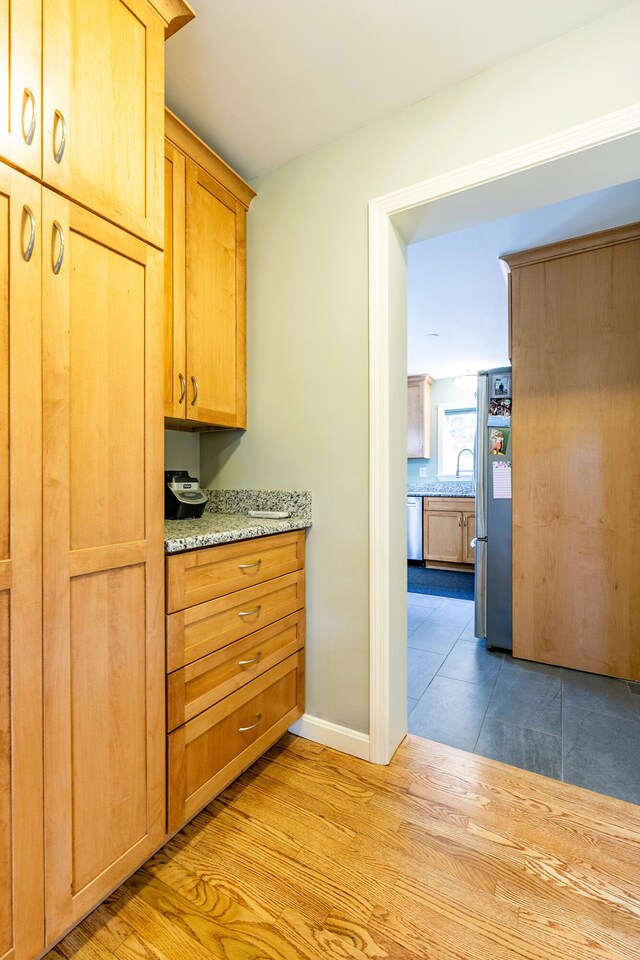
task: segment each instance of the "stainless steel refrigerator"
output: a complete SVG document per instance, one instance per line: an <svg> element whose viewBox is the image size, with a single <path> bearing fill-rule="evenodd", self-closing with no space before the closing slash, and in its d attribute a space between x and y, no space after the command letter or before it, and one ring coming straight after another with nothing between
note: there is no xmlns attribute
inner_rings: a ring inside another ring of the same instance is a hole
<svg viewBox="0 0 640 960"><path fill-rule="evenodd" d="M512 503L511 494L512 446L511 417L511 367L503 367L478 372L475 474L476 498L475 587L475 636L486 639L488 648L512 649Z"/></svg>

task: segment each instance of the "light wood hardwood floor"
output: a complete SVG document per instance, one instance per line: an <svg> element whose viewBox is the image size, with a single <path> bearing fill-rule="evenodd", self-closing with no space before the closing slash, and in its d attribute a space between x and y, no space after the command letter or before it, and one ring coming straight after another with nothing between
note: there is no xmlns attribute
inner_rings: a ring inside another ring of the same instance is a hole
<svg viewBox="0 0 640 960"><path fill-rule="evenodd" d="M429 741L408 736L387 768L374 766L287 735L47 955L49 960L211 960L285 960L315 958L419 960L629 960L640 957L640 808Z"/></svg>

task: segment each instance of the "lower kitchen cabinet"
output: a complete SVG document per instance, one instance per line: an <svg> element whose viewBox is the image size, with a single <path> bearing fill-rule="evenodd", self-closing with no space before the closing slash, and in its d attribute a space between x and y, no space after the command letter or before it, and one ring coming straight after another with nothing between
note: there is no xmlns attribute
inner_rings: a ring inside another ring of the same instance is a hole
<svg viewBox="0 0 640 960"><path fill-rule="evenodd" d="M39 954L44 946L43 897L42 658L41 629L42 622L41 437L40 369L41 365L41 188L36 182L0 163L0 959L19 960Z"/></svg>
<svg viewBox="0 0 640 960"><path fill-rule="evenodd" d="M168 827L170 831L177 829L197 812L273 744L301 714L304 695L304 654L300 651L287 658L169 735L168 741L169 793Z"/></svg>
<svg viewBox="0 0 640 960"><path fill-rule="evenodd" d="M475 536L475 500L467 498L434 498L424 497L424 554L427 564L432 566L458 564L474 565L474 553L471 542Z"/></svg>
<svg viewBox="0 0 640 960"><path fill-rule="evenodd" d="M214 598L167 614L168 830L177 830L272 745L304 711L304 531L296 531L169 556L166 560L167 594L169 604L191 592L179 583L182 576L191 580L191 587ZM255 578L260 582L219 596L222 584L246 583L248 578Z"/></svg>
<svg viewBox="0 0 640 960"><path fill-rule="evenodd" d="M52 942L113 889L161 843L165 835L164 684L162 597L163 561L162 442L161 392L162 388L161 326L163 279L162 253L53 192L43 190L43 432L44 438L43 533L46 926L47 942Z"/></svg>

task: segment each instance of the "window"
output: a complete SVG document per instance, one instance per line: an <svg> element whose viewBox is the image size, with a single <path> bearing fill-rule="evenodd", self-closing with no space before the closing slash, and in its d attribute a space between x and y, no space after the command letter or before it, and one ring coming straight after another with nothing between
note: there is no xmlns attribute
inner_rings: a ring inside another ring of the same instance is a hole
<svg viewBox="0 0 640 960"><path fill-rule="evenodd" d="M472 479L473 473L476 421L476 408L470 405L438 404L438 479Z"/></svg>

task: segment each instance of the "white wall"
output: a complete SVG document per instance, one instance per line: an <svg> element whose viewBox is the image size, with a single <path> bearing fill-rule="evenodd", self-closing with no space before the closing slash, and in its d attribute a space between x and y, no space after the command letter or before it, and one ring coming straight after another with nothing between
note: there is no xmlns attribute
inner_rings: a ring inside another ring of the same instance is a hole
<svg viewBox="0 0 640 960"><path fill-rule="evenodd" d="M206 434L201 441L202 480L221 486L256 486L312 489L315 522L308 539L308 622L307 713L362 731L368 730L368 384L367 203L370 199L640 102L637 38L640 34L640 2L611 16L506 63L456 87L277 169L253 184L258 193L249 214L248 361L248 432L240 439ZM407 332L399 328L391 350L401 356ZM391 413L401 421L405 409L398 388Z"/></svg>

